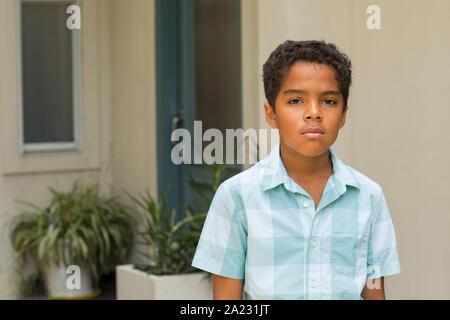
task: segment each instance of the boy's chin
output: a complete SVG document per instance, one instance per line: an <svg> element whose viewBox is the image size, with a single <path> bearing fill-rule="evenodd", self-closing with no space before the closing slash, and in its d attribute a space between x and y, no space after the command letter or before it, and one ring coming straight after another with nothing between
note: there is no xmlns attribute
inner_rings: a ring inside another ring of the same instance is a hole
<svg viewBox="0 0 450 320"><path fill-rule="evenodd" d="M290 149L289 151L304 157L308 157L313 158L318 157L322 155L328 151L330 146L317 145L313 145L297 144L284 143L287 148Z"/></svg>

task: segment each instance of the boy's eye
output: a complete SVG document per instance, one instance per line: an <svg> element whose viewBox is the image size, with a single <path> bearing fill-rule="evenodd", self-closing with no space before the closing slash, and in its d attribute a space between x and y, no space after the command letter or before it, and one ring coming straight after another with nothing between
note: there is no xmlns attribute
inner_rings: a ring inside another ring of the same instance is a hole
<svg viewBox="0 0 450 320"><path fill-rule="evenodd" d="M301 102L301 100L297 98L296 98L289 100L289 102L287 103L292 104L296 104L300 102Z"/></svg>
<svg viewBox="0 0 450 320"><path fill-rule="evenodd" d="M330 102L325 104L337 104L337 102L333 100L329 99L327 99L323 101L328 102Z"/></svg>

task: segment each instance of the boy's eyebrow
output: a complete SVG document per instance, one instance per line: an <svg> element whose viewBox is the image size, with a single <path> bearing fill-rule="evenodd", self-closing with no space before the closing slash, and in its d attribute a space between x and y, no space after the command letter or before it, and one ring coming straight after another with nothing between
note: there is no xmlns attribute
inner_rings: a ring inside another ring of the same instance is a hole
<svg viewBox="0 0 450 320"><path fill-rule="evenodd" d="M298 89L288 89L283 92L283 95L298 93L307 93L307 91L306 90ZM323 92L322 91L321 95L333 95L340 96L340 92L335 90L328 90Z"/></svg>

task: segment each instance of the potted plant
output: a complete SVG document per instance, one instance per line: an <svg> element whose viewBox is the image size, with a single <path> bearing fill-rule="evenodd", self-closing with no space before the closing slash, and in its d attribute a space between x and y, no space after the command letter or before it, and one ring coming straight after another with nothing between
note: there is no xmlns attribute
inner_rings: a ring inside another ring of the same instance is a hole
<svg viewBox="0 0 450 320"><path fill-rule="evenodd" d="M123 263L126 259L134 238L134 219L129 209L119 201L116 195L100 195L98 182L91 184L80 184L77 180L69 192L58 191L51 187L52 199L49 205L43 209L29 202L20 201L33 210L14 216L11 237L12 244L23 264L32 257L36 260L37 270L32 276L35 284L37 275L43 280L49 299L78 299L94 297L100 293L98 285L101 276L113 270L116 264ZM73 284L67 278L73 275Z"/></svg>
<svg viewBox="0 0 450 320"><path fill-rule="evenodd" d="M147 191L145 196L141 195L137 198L129 194L130 198L146 213L145 219L145 227L143 231L138 231L139 243L148 247L151 252L138 252L144 257L148 259L148 264L123 265L116 268L117 290L117 299L193 299L197 300L206 299L212 299L212 281L210 275L191 266L192 261L207 213L206 211L194 209L192 205L185 205L186 217L175 223L175 209L169 212L167 204L167 191L159 202L154 201ZM212 175L212 181L206 182L199 182L190 177L190 182L199 196L205 203L208 208L214 194L221 182L230 176L230 172L236 172L222 164L215 164L208 167Z"/></svg>

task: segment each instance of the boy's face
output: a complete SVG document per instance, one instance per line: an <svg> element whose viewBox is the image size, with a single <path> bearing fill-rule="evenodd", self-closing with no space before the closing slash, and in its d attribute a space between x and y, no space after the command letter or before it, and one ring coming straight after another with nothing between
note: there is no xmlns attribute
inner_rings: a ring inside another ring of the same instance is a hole
<svg viewBox="0 0 450 320"><path fill-rule="evenodd" d="M275 101L275 112L268 103L264 104L267 123L273 128L279 128L280 143L294 152L307 157L313 157L318 156L326 152L336 139L340 128L344 125L348 106L343 112L343 97L339 90L338 84L333 71L328 65L299 61L292 66L282 84ZM311 128L320 128L324 134L309 135L304 132Z"/></svg>

